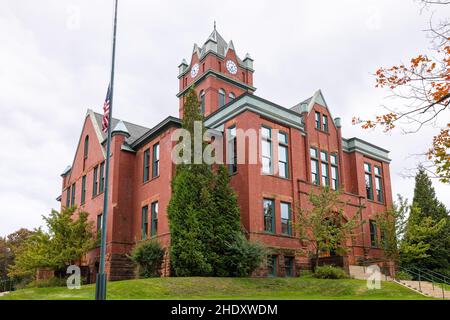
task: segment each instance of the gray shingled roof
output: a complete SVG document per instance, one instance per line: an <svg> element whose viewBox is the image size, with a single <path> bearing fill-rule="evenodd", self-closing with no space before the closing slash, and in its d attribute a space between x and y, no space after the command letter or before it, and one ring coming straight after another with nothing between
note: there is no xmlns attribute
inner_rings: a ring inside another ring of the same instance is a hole
<svg viewBox="0 0 450 320"><path fill-rule="evenodd" d="M123 121L130 135L125 141L126 143L130 145L143 135L148 131L151 129L149 128L138 125L125 121ZM95 118L100 128L101 128L102 119L103 115L98 113L94 112ZM119 123L120 119L113 118L112 128L115 128L118 123ZM102 132L102 136L104 140L106 138L106 134Z"/></svg>
<svg viewBox="0 0 450 320"><path fill-rule="evenodd" d="M224 57L226 49L228 46L227 42L226 42L216 29L214 29L210 36L208 38L205 42L206 43L211 40L217 43L217 52L215 52ZM201 56L202 54L202 57L205 52L205 44L201 49Z"/></svg>
<svg viewBox="0 0 450 320"><path fill-rule="evenodd" d="M217 51L215 50L214 49L215 53L222 57L225 57L225 54L229 45L225 39L218 32L215 27L213 31L200 49L200 57L203 57L207 52L207 48L206 44L210 41L217 43ZM236 55L239 64L243 65L243 61ZM230 42L230 46L234 51L234 46L231 40Z"/></svg>
<svg viewBox="0 0 450 320"><path fill-rule="evenodd" d="M290 108L292 110L299 113L305 112L304 111L309 104L312 98L313 97L309 97L309 98L295 105L294 107Z"/></svg>

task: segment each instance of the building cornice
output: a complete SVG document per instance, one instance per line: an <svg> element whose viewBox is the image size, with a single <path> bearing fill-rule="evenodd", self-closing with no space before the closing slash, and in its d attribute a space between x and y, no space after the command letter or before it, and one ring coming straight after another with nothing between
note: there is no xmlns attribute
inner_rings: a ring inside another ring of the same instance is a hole
<svg viewBox="0 0 450 320"><path fill-rule="evenodd" d="M212 128L218 127L225 122L230 119L245 111L251 111L256 113L275 122L299 129L299 130L303 131L304 129L301 115L295 112L249 93L245 93L222 107L211 114L205 119L205 126Z"/></svg>
<svg viewBox="0 0 450 320"><path fill-rule="evenodd" d="M354 137L349 139L342 138L343 151L349 153L354 152L358 152L368 157L373 158L380 161L390 163L391 159L388 157L389 151L359 138Z"/></svg>
<svg viewBox="0 0 450 320"><path fill-rule="evenodd" d="M256 88L240 81L236 80L216 71L211 69L208 69L207 71L195 80L194 81L191 85L193 84L195 86L200 82L209 76L214 76L220 79L231 83L244 89L245 90L256 91ZM187 86L186 88L181 91L176 95L178 98L182 96L189 90L190 86Z"/></svg>

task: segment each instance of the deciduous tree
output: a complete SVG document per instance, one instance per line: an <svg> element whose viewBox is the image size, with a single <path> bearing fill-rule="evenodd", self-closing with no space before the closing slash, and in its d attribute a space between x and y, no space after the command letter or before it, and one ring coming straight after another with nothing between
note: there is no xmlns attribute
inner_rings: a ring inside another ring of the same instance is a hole
<svg viewBox="0 0 450 320"><path fill-rule="evenodd" d="M300 235L300 239L309 243L313 249L314 255L313 255L315 266L318 266L320 252L325 252L334 251L339 254L347 252L346 241L353 238L358 233L357 229L363 222L359 220L359 209L351 218L344 216L344 209L347 204L342 198L342 192L332 190L329 188L320 188L319 191L312 190L309 195L308 199L312 209L299 208L295 225Z"/></svg>
<svg viewBox="0 0 450 320"><path fill-rule="evenodd" d="M436 26L431 19L429 32L431 36L433 45L432 54L421 53L411 59L409 63L396 65L391 67L380 67L375 74L377 87L389 89L394 97L399 98L403 106L386 107L387 113L378 115L373 119L362 119L358 117L353 118L353 124L361 124L364 129L374 128L378 126L383 127L386 133L397 127L402 127L405 133L416 133L425 125L431 124L438 128L439 132L435 135L429 149L424 151L434 168L434 174L444 183L450 182L450 122L448 122L450 95L450 20L441 20ZM450 6L450 2L441 0L431 1L421 0L425 6L436 6L440 9Z"/></svg>
<svg viewBox="0 0 450 320"><path fill-rule="evenodd" d="M17 248L15 260L9 271L9 276L14 277L33 276L38 268L50 268L56 270L79 260L87 251L93 247L94 243L92 223L88 221L88 212L80 211L75 207L71 208L64 208L59 212L53 209L48 217L43 217L47 227L48 231L44 231L40 228L35 230L32 235L27 238L21 246Z"/></svg>

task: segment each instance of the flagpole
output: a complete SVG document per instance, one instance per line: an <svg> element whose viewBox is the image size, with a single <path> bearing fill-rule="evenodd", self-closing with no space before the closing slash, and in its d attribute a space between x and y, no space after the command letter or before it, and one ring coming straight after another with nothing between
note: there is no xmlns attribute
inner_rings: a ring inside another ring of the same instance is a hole
<svg viewBox="0 0 450 320"><path fill-rule="evenodd" d="M117 14L118 0L115 0L114 13L113 41L112 48L111 74L110 77L110 96L109 115L107 133L107 150L106 155L105 178L104 201L101 234L100 263L96 281L96 300L106 300L106 282L105 265L106 249L108 206L109 182L109 174L111 147L111 135L113 103L114 78L115 62L116 37L117 23Z"/></svg>

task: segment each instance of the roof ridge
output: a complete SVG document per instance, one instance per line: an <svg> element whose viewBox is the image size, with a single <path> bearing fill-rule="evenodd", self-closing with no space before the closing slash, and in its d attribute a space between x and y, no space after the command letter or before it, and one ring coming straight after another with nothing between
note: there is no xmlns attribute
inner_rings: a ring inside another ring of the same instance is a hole
<svg viewBox="0 0 450 320"><path fill-rule="evenodd" d="M115 120L119 122L121 121L125 123L125 124L129 124L140 127L144 129L150 129L150 127L145 126L141 125L128 121L124 120L120 118L117 118L113 117L113 121ZM92 111L95 115L102 116L104 115L101 113L97 113L99 112Z"/></svg>

